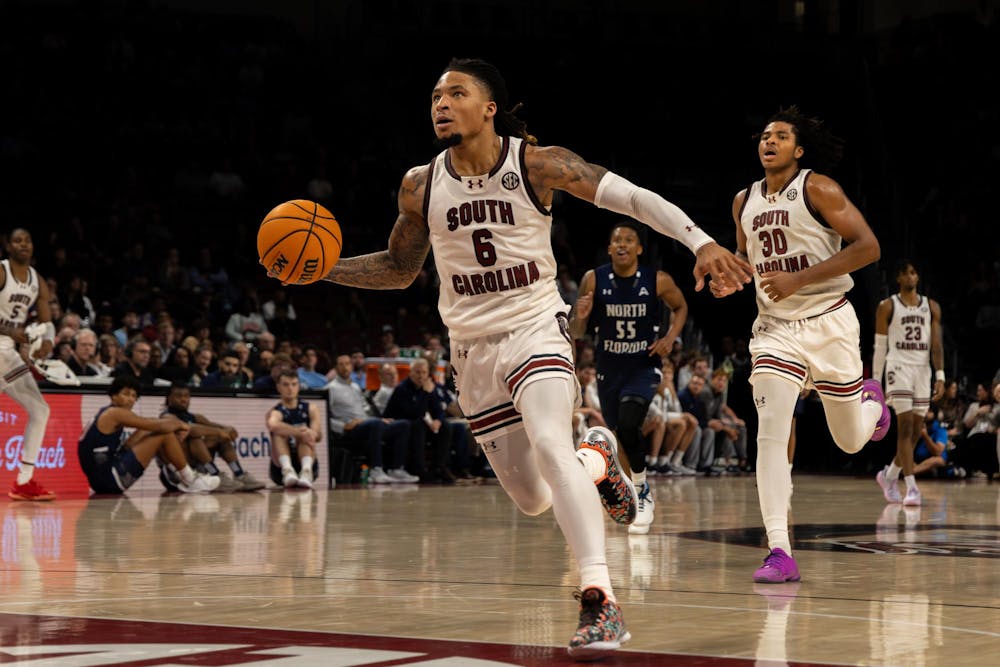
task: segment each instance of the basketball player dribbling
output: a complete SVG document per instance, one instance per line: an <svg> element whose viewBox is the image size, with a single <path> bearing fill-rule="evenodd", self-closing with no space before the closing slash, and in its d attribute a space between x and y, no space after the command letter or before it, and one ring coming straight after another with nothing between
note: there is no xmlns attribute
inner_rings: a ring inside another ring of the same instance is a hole
<svg viewBox="0 0 1000 667"><path fill-rule="evenodd" d="M881 382L885 373L885 395L897 418L897 449L893 461L875 476L887 501L912 506L921 505L921 494L914 477L914 449L924 426L924 419L931 400L938 401L944 394L945 377L940 304L916 292L920 276L911 261L903 259L897 264L895 275L899 292L880 302L876 311L875 339L873 353L873 379ZM897 483L901 471L904 477L906 489L905 497L901 497ZM933 397L930 395L931 383L931 364L935 369Z"/></svg>
<svg viewBox="0 0 1000 667"><path fill-rule="evenodd" d="M0 389L23 407L27 413L28 418L23 437L18 476L8 494L13 500L32 501L54 500L55 494L47 490L33 478L35 466L51 411L27 365L19 352L18 345L32 342L24 330L32 307L38 312L34 321L42 327L41 344L32 354L33 358L44 359L51 354L55 336L55 328L51 321L48 286L32 266L33 244L30 232L18 227L11 232L7 244L9 258L0 261Z"/></svg>
<svg viewBox="0 0 1000 667"><path fill-rule="evenodd" d="M816 118L804 117L794 105L773 115L759 136L758 155L766 176L738 193L732 204L739 256L746 256L755 269L757 312L749 348L752 358L751 384L758 417L757 489L770 552L752 578L759 583L780 583L800 580L799 568L792 555L787 523L791 497L791 466L788 460L788 442L796 401L803 387L813 386L820 395L834 442L846 453L856 453L870 440L881 440L892 421L878 381L862 379L859 323L853 307L845 296L854 283L849 274L879 259L880 245L863 216L834 179L805 167L832 168L840 158L842 145ZM717 298L733 293L733 286L713 283L709 287Z"/></svg>
<svg viewBox="0 0 1000 667"><path fill-rule="evenodd" d="M749 265L715 243L676 206L561 147L538 147L508 105L506 84L495 66L476 59L450 61L431 92L430 111L435 134L444 150L427 165L414 167L404 176L399 192L399 213L385 251L340 260L324 279L340 284L373 289L402 289L413 282L432 247L441 284L438 308L451 336L451 362L456 372L459 403L503 488L522 512L535 516L551 508L580 568L580 624L567 649L577 659L594 659L618 648L629 636L612 588L606 555L602 503L614 520L625 525L635 519L636 491L618 463L614 438L607 432L591 431L574 453L571 414L580 394L573 367L573 351L567 331L567 306L558 295L550 237L552 192L559 189L598 206L638 220L686 244L696 255L696 289L701 289L706 275L734 290L752 279Z"/></svg>

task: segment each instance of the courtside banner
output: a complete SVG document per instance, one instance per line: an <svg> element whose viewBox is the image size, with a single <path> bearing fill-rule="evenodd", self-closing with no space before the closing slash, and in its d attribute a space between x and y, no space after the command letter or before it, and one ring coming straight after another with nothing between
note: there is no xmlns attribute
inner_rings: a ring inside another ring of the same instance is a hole
<svg viewBox="0 0 1000 667"><path fill-rule="evenodd" d="M106 394L47 393L43 389L43 395L50 407L50 416L36 465L36 474L44 486L59 495L87 496L89 485L79 465L77 454L77 442L100 408L110 404ZM271 485L269 478L269 465L271 454L271 438L266 426L266 414L280 400L276 397L192 396L190 410L215 422L235 428L239 435L236 445L241 465L255 476ZM23 408L5 394L0 394L0 432L2 476L0 484L10 485L17 474L27 416ZM320 398L302 397L306 402L317 405L320 410L323 439L317 451L317 488L328 488L327 402ZM165 490L158 478L159 467L155 459L140 479L129 490L130 494L161 493ZM165 396L148 395L139 399L134 411L144 417L158 418L165 408ZM222 469L226 464L216 456L216 465Z"/></svg>
<svg viewBox="0 0 1000 667"><path fill-rule="evenodd" d="M50 408L50 416L36 464L36 474L42 485L57 494L66 493L84 495L90 490L86 479L79 465L76 450L83 425L81 406L82 394L45 394L45 398ZM0 394L0 441L3 445L2 457L3 477L0 483L9 486L17 475L23 442L23 435L27 422L27 413L20 405L5 394Z"/></svg>

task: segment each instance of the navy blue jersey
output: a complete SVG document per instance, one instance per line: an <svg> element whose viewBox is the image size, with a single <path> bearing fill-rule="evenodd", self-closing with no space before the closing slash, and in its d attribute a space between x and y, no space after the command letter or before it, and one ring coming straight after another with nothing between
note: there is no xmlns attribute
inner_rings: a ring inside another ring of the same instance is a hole
<svg viewBox="0 0 1000 667"><path fill-rule="evenodd" d="M89 454L101 448L106 448L106 456L110 458L122 447L126 439L123 427L119 426L117 430L110 434L103 433L98 429L97 422L103 412L113 406L109 405L99 410L83 433L78 443L78 454Z"/></svg>
<svg viewBox="0 0 1000 667"><path fill-rule="evenodd" d="M186 423L193 424L197 421L194 415L188 411L178 408L168 406L160 415L161 418L167 416L168 414L176 417Z"/></svg>
<svg viewBox="0 0 1000 667"><path fill-rule="evenodd" d="M285 406L280 402L272 408L280 412L284 423L292 425L304 425L308 426L310 424L309 405L305 402L299 401L295 408L289 408Z"/></svg>
<svg viewBox="0 0 1000 667"><path fill-rule="evenodd" d="M661 362L658 355L649 356L648 348L657 338L663 316L663 305L657 294L656 283L657 270L641 266L633 276L624 277L615 275L611 263L596 267L593 308L588 321L590 330L595 332L597 370L598 374L623 368L648 367L659 367Z"/></svg>

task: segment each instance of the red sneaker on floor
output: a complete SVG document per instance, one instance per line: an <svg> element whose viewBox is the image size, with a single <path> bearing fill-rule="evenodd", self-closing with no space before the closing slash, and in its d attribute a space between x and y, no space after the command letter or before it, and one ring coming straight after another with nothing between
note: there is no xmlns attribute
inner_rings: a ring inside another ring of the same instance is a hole
<svg viewBox="0 0 1000 667"><path fill-rule="evenodd" d="M26 483L20 485L15 483L7 495L14 500L31 501L47 501L55 499L56 495L38 484L33 478Z"/></svg>

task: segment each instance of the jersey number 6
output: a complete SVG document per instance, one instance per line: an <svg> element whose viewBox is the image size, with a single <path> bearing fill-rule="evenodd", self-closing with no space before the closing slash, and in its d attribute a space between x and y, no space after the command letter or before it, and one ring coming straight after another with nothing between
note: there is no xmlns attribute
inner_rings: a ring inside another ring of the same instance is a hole
<svg viewBox="0 0 1000 667"><path fill-rule="evenodd" d="M483 229L477 229L472 234L474 249L477 260L482 266L487 267L495 265L497 260L497 255L495 246L489 242L493 235L489 230Z"/></svg>

